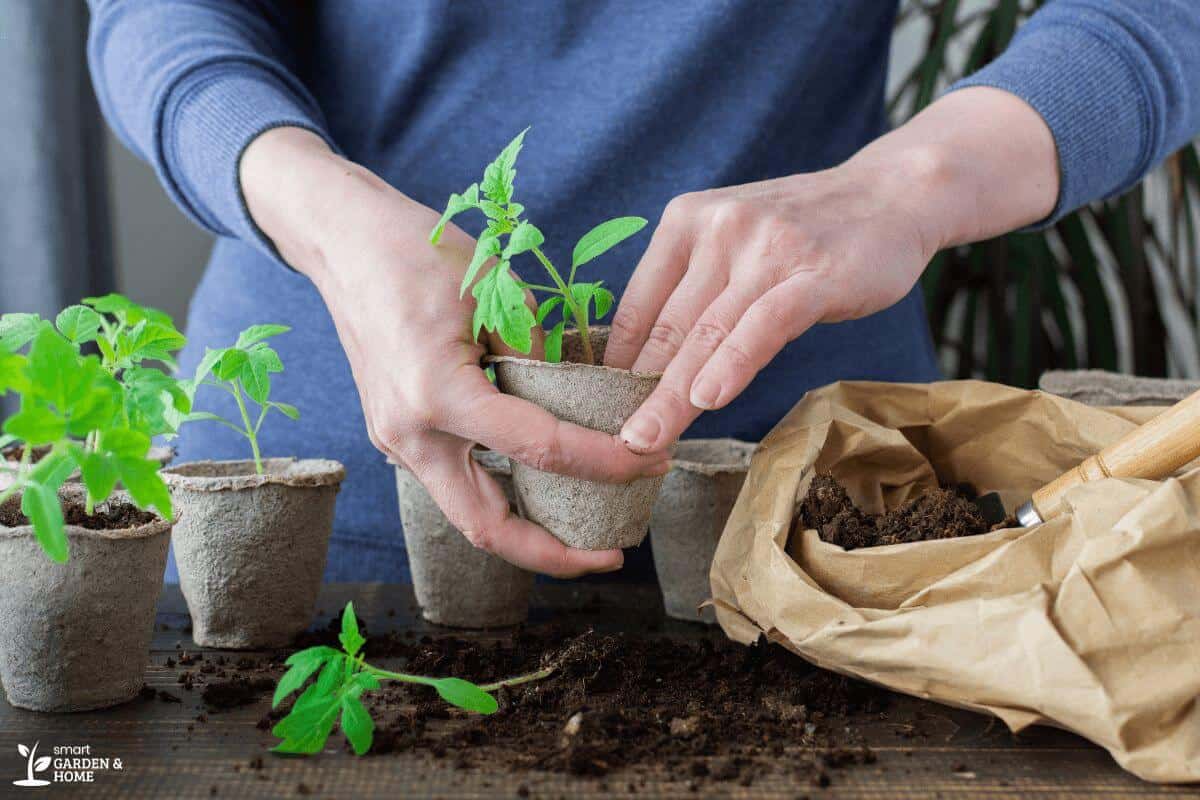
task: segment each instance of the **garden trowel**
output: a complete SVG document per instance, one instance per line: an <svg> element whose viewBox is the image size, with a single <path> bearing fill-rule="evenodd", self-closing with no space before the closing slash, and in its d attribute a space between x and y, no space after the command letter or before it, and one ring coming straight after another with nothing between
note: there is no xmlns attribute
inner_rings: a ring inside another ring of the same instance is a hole
<svg viewBox="0 0 1200 800"><path fill-rule="evenodd" d="M1164 478L1200 456L1200 390L1168 409L1033 493L1032 498L1017 509L1016 518L1021 527L1029 527L1051 519L1064 511L1063 495L1071 488L1081 483L1108 477L1155 479ZM989 525L1005 521L1007 515L998 494L991 492L976 499L975 503Z"/></svg>

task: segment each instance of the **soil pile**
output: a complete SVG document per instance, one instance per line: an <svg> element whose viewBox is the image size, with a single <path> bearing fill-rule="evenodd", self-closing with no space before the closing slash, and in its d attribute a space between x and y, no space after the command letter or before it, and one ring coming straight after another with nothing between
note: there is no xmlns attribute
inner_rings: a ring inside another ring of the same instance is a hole
<svg viewBox="0 0 1200 800"><path fill-rule="evenodd" d="M823 540L849 550L858 548L975 535L1016 524L1009 520L990 527L974 502L975 490L965 485L933 489L893 510L877 516L867 514L855 506L844 488L831 475L816 475L800 508L800 521L804 528L816 529Z"/></svg>
<svg viewBox="0 0 1200 800"><path fill-rule="evenodd" d="M406 670L422 674L453 675L484 683L553 666L556 670L547 678L496 692L501 710L489 717L466 715L449 708L429 691L393 683L363 697L377 723L372 754L413 751L452 761L456 767L494 769L500 764L517 773L540 770L599 777L627 768L662 771L696 787L732 780L750 786L756 774L785 771L819 786L830 783L829 771L876 760L855 732L852 720L859 715L877 715L887 702L887 693L818 669L776 645L743 647L721 639L679 640L660 635L581 633L552 628L540 631L525 630L499 641L474 641L451 636L413 640L395 635L368 637L368 658L401 657ZM287 711L283 707L263 718L259 726L268 728Z"/></svg>

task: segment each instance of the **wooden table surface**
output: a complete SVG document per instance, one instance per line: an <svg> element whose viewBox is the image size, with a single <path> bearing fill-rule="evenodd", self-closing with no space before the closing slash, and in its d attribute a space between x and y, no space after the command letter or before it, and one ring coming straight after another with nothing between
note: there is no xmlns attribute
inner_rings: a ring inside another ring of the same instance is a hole
<svg viewBox="0 0 1200 800"><path fill-rule="evenodd" d="M547 773L516 776L500 768L491 772L456 769L449 759L438 761L414 754L356 758L343 749L340 734L332 737L327 752L311 758L282 758L267 753L276 740L255 725L270 705L268 696L249 706L209 715L204 724L195 720L203 710L199 688L189 693L176 682L180 667L165 666L182 649L197 649L188 636L187 611L177 587L168 586L161 599L146 684L181 697L182 703L137 701L106 711L61 715L32 714L0 703L0 797L27 796L28 789L14 787L11 781L24 777L25 762L16 745L39 743L38 755L53 753L54 746L87 745L92 757L110 759L109 769L96 772L93 783L47 787L46 792L100 798L255 798L298 796L350 798L469 797L514 797L522 784L532 797L613 797L628 783L613 776L604 781ZM877 763L836 771L834 784L824 790L785 776L765 776L750 786L704 785L705 796L851 798L1200 797L1197 787L1172 787L1147 784L1123 772L1103 750L1070 733L1039 727L1014 738L998 720L899 696L884 714L858 727L878 756ZM664 619L655 587L579 584L537 586L532 620L549 620L567 612L602 629L649 629L682 636L713 635L701 627ZM371 630L431 628L417 618L409 586L371 584L326 586L318 605L323 622L350 598ZM684 782L651 777L637 796L698 796ZM918 720L927 737L908 739L897 737L898 728ZM251 768L251 760L262 756L263 769Z"/></svg>

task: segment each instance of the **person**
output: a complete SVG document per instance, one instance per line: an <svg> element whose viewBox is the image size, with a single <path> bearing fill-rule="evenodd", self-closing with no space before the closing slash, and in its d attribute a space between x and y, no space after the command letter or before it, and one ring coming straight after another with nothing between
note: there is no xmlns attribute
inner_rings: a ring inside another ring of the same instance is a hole
<svg viewBox="0 0 1200 800"><path fill-rule="evenodd" d="M333 580L399 580L406 574L389 459L412 468L456 526L476 544L526 568L562 577L620 569L622 552L570 550L539 527L510 514L500 490L467 455L475 441L542 469L612 482L665 471L670 445L682 434L760 439L808 389L839 379L929 381L939 377L916 280L936 251L1027 226L1048 225L1085 202L1124 190L1200 129L1200 5L1192 0L1051 0L1032 16L999 59L955 86L905 124L889 132L883 97L896 2L680 2L661 0L490 2L323 0L302 4L264 0L93 0L88 59L103 112L124 143L153 165L169 194L193 220L219 237L190 308L184 369L255 321L288 324L294 332L277 340L288 370L276 381L276 395L301 406L300 422L277 421L263 433L269 454L334 457L348 465L326 576ZM484 348L470 338L471 298L459 301L458 286L474 247L471 235L452 224L436 249L426 239L448 194L470 185L501 147L531 125L518 171L517 194L553 246L566 248L600 219L631 213L659 220L651 238L628 241L590 269L619 295L606 363L666 375L617 437L584 430L494 389L478 365ZM244 457L235 435L197 422L180 437L180 459Z"/></svg>

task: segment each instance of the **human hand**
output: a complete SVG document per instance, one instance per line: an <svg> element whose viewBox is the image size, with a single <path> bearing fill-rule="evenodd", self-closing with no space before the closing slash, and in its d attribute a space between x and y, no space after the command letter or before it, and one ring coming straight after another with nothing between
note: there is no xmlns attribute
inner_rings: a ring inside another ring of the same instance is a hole
<svg viewBox="0 0 1200 800"><path fill-rule="evenodd" d="M560 421L536 405L500 393L479 367L485 347L471 338L472 297L459 298L459 284L474 251L474 240L457 227L448 226L437 248L426 238L440 215L408 198L365 169L334 155L319 137L297 128L280 128L256 138L242 159L241 179L248 206L256 222L274 242L285 260L313 280L329 309L352 369L374 446L416 474L446 515L475 545L524 568L562 577L618 569L624 561L620 550L586 551L570 548L538 526L512 514L502 489L468 453L476 441L534 468L596 480L619 482L667 471L666 454L635 455L616 437ZM498 338L488 344L493 352L508 352Z"/></svg>
<svg viewBox="0 0 1200 800"><path fill-rule="evenodd" d="M615 313L605 359L608 366L665 372L662 382L624 426L620 436L637 453L659 452L674 442L703 410L721 408L737 397L782 348L815 324L855 319L883 310L908 294L932 256L943 247L994 235L1047 216L1059 191L1054 140L1040 116L1017 97L995 89L975 88L949 94L905 126L875 142L845 164L828 170L676 197L669 206Z"/></svg>

